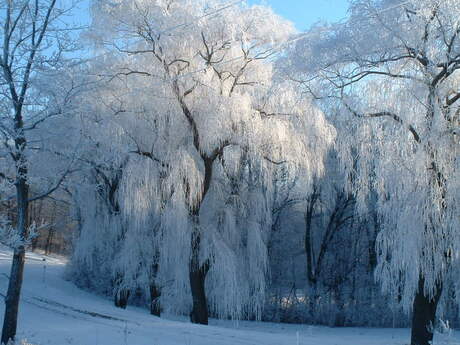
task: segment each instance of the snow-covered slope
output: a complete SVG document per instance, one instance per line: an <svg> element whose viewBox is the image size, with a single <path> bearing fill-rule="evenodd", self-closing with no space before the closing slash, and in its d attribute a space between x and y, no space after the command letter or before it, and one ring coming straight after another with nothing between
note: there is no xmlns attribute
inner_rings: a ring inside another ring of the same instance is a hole
<svg viewBox="0 0 460 345"><path fill-rule="evenodd" d="M34 345L219 345L396 345L409 344L409 330L403 329L332 328L302 325L293 325L253 322L239 322L212 320L210 326L193 325L185 320L179 321L168 320L151 316L147 310L130 306L125 310L115 308L111 301L81 290L62 278L66 261L57 258L47 257L32 253L28 253L26 261L25 275L19 321L18 339L26 339ZM11 257L11 252L0 246L0 292L3 296L6 291ZM449 335L438 335L435 344L460 344L460 333L454 332ZM3 315L3 302L0 306L0 315Z"/></svg>

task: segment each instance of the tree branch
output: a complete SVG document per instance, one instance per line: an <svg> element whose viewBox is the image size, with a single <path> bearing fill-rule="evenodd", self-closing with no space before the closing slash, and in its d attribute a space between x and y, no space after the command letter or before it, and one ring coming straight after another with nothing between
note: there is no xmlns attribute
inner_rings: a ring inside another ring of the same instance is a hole
<svg viewBox="0 0 460 345"><path fill-rule="evenodd" d="M392 118L394 121L402 125L406 125L402 119L401 117L400 117L396 114L388 111L384 111L380 112L364 114L360 114L351 108L347 103L343 102L346 107L354 116L362 118L369 118L388 117ZM417 143L421 143L421 139L415 128L411 125L407 125L407 126L412 135L414 139Z"/></svg>

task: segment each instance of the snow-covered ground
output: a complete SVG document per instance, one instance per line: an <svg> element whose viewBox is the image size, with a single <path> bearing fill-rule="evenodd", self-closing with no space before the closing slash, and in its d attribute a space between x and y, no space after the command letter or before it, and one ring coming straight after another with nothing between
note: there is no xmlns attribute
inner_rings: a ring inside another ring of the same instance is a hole
<svg viewBox="0 0 460 345"><path fill-rule="evenodd" d="M153 317L144 309L132 307L122 310L114 307L111 301L81 290L62 278L66 261L56 258L46 257L46 267L41 255L28 253L26 262L25 275L19 321L18 339L26 339L33 345L216 345L393 345L409 344L409 330L405 329L330 328L325 327L254 322L238 322L211 320L211 326L193 325L186 321L176 321ZM3 296L6 291L11 257L10 251L0 246L0 292ZM460 332L453 332L449 335L436 335L435 344L460 344ZM3 302L0 306L0 315L3 315Z"/></svg>

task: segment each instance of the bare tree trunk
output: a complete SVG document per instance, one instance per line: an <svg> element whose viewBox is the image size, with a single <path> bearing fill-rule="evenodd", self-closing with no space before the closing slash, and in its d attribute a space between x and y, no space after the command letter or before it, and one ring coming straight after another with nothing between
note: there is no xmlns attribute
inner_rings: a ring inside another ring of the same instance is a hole
<svg viewBox="0 0 460 345"><path fill-rule="evenodd" d="M46 241L45 248L45 255L49 255L51 253L51 249L52 245L54 239L55 231L53 223L55 222L56 218L56 210L57 206L54 202L53 204L53 210L51 214L50 220L49 220L52 225L49 227Z"/></svg>
<svg viewBox="0 0 460 345"><path fill-rule="evenodd" d="M32 217L31 215L30 220L29 224L30 224L35 220L40 219L42 216L43 203L42 200L37 200L36 202L32 203L30 203L30 209L32 213L33 211ZM37 236L32 239L32 251L36 250L39 244L39 240L40 236Z"/></svg>
<svg viewBox="0 0 460 345"><path fill-rule="evenodd" d="M155 283L151 283L150 288L150 295L151 299L150 308L150 314L160 317L161 315L161 308L159 300L160 295L161 297L161 292L160 290Z"/></svg>
<svg viewBox="0 0 460 345"><path fill-rule="evenodd" d="M151 279L149 288L150 292L150 314L160 317L161 315L161 307L160 303L161 291L161 287L157 285L155 279L157 278L158 274L159 265L157 262L159 255L158 251L155 256L155 262L152 266L152 277Z"/></svg>
<svg viewBox="0 0 460 345"><path fill-rule="evenodd" d="M2 344L7 344L10 340L14 340L16 333L20 295L23 279L23 275L25 259L25 246L21 243L14 251L7 294L5 300L5 311L4 318L1 341ZM18 217L17 230L22 239L27 239L28 231L27 221L28 217L28 186L24 177L27 172L25 170L25 174L19 177L16 184Z"/></svg>
<svg viewBox="0 0 460 345"><path fill-rule="evenodd" d="M200 236L199 231L195 231L192 235L192 249L190 265L189 275L193 304L192 310L190 314L191 322L206 325L208 324L208 312L205 285L205 279L209 268L209 264L200 265L199 260Z"/></svg>
<svg viewBox="0 0 460 345"><path fill-rule="evenodd" d="M195 207L191 208L191 216L194 223L191 239L191 256L189 266L189 278L193 303L192 310L190 314L191 322L206 325L208 324L208 311L205 287L205 282L206 276L209 270L209 262L201 264L199 259L201 240L199 221L199 214L202 203L210 187L213 170L213 163L217 155L213 158L203 157L205 170L203 188L203 193L200 202Z"/></svg>
<svg viewBox="0 0 460 345"><path fill-rule="evenodd" d="M130 291L127 289L120 289L115 295L114 302L115 306L124 309L126 309L130 294Z"/></svg>
<svg viewBox="0 0 460 345"><path fill-rule="evenodd" d="M435 292L432 297L426 295L424 291L424 278L420 276L419 280L418 289L414 299L411 336L411 345L430 345L433 339L433 330L435 319L437 306L442 292L442 287L440 283L436 285Z"/></svg>
<svg viewBox="0 0 460 345"><path fill-rule="evenodd" d="M114 305L119 308L125 309L127 306L130 295L130 290L123 287L123 277L121 273L117 273L115 280L113 281L114 291Z"/></svg>
<svg viewBox="0 0 460 345"><path fill-rule="evenodd" d="M315 205L319 195L316 191L316 187L315 185L311 196L309 197L308 202L307 210L304 216L305 220L305 230L304 247L306 255L306 259L307 277L308 281L311 285L315 285L316 281L314 263L314 256L312 242L312 220L313 218Z"/></svg>
<svg viewBox="0 0 460 345"><path fill-rule="evenodd" d="M45 255L49 255L51 252L51 248L54 236L55 230L54 231L53 227L50 227L48 231L48 233L45 248Z"/></svg>
<svg viewBox="0 0 460 345"><path fill-rule="evenodd" d="M414 298L413 307L412 327L411 332L411 345L431 345L433 338L433 330L436 314L437 307L442 291L442 282L436 282L433 296L426 296L424 289L425 279L420 275L418 285L418 289ZM438 168L436 144L428 141L426 148L429 159L428 164L431 176L429 184L432 194L434 189L440 191L441 201L439 204L443 214L446 210L446 180L441 170ZM428 128L432 131L437 101L436 100L436 84L433 80L429 88L429 93L427 101L428 106L426 116L429 124ZM434 233L435 229L431 227L426 226L426 231L430 231ZM432 196L431 202L436 202L436 196ZM433 18L436 16L433 11Z"/></svg>

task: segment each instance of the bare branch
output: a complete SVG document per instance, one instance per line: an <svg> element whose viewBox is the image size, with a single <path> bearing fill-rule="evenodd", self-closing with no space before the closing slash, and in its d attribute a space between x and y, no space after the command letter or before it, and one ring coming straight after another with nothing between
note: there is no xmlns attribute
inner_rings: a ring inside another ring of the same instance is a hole
<svg viewBox="0 0 460 345"><path fill-rule="evenodd" d="M398 123L402 125L406 125L402 119L402 118L397 115L397 114L391 112L385 111L373 113L361 114L352 109L347 103L343 102L346 107L354 116L364 118L370 118L389 117L391 118ZM414 139L417 143L421 143L421 139L415 128L411 125L407 125L407 126L412 135Z"/></svg>
<svg viewBox="0 0 460 345"><path fill-rule="evenodd" d="M48 197L50 195L56 191L61 185L64 181L67 176L73 171L70 169L72 164L70 164L66 171L63 173L53 187L52 187L47 191L35 197L28 199L28 202L31 202Z"/></svg>

